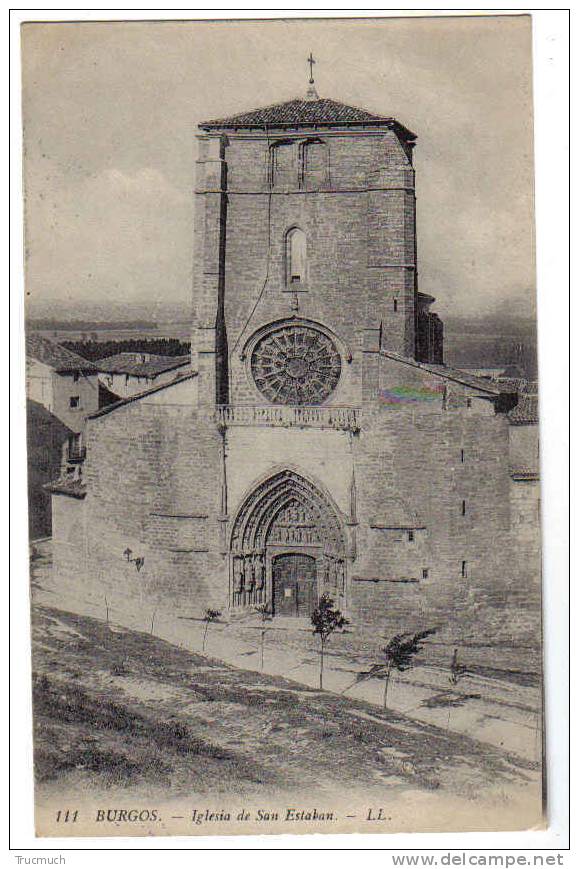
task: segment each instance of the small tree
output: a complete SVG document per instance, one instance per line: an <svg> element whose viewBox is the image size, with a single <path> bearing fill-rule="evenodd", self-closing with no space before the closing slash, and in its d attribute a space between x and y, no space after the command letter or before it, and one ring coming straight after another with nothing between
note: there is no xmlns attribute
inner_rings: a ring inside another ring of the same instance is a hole
<svg viewBox="0 0 579 869"><path fill-rule="evenodd" d="M320 639L320 662L319 685L320 689L323 689L323 679L324 657L325 645L331 635L335 630L343 628L348 622L339 609L334 608L334 603L331 597L327 594L323 594L311 616L311 620L314 635L318 635Z"/></svg>
<svg viewBox="0 0 579 869"><path fill-rule="evenodd" d="M449 680L452 685L457 685L460 679L467 674L467 667L459 661L458 652L458 648L454 648L450 666L450 673ZM447 729L450 729L452 705L450 701L448 706Z"/></svg>
<svg viewBox="0 0 579 869"><path fill-rule="evenodd" d="M255 607L255 612L259 615L262 622L262 628L260 634L260 668L263 672L264 662L264 642L267 629L265 626L266 622L271 620L272 613L267 603Z"/></svg>
<svg viewBox="0 0 579 869"><path fill-rule="evenodd" d="M404 671L408 669L413 665L415 656L422 648L422 641L427 637L435 633L437 629L430 629L416 633L407 633L394 636L385 647L381 649L384 660L371 666L369 670L359 673L353 685L368 679L380 679L384 681L383 709L387 710L387 701L390 678L393 670Z"/></svg>
<svg viewBox="0 0 579 869"><path fill-rule="evenodd" d="M205 612L203 619L205 625L202 648L202 651L205 651L206 642L208 629L210 623L217 621L221 615L221 612L210 608L207 608Z"/></svg>
<svg viewBox="0 0 579 869"><path fill-rule="evenodd" d="M466 675L468 671L466 666L459 662L458 653L458 648L455 648L451 659L449 680L451 684L456 685L462 677Z"/></svg>

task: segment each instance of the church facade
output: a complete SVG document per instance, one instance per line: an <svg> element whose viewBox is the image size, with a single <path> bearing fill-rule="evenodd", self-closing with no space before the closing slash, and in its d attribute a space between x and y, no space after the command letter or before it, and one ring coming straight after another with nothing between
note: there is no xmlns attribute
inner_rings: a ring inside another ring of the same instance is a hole
<svg viewBox="0 0 579 869"><path fill-rule="evenodd" d="M210 606L233 620L266 605L276 618L308 618L322 592L329 594L357 630L407 630L445 620L475 620L481 612L496 612L522 594L512 563L507 414L518 399L499 385L444 366L442 322L430 309L435 299L418 291L414 154L416 136L396 120L318 97L311 87L308 97L199 125L196 181L191 369L174 381L97 411L88 420L83 490L67 491L66 480L53 485L54 569L119 607L157 607L185 617L201 615Z"/></svg>

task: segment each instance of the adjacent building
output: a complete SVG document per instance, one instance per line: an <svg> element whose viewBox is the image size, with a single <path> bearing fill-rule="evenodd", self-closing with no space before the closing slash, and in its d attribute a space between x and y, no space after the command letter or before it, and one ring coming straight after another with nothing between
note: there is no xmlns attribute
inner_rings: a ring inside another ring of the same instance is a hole
<svg viewBox="0 0 579 869"><path fill-rule="evenodd" d="M182 375L184 371L190 368L190 356L165 356L142 352L123 352L95 361L98 371L99 383L110 393L118 398L126 398L138 395L154 387L169 383Z"/></svg>
<svg viewBox="0 0 579 869"><path fill-rule="evenodd" d="M84 455L84 435L86 416L99 408L99 391L96 368L93 364L46 337L33 333L26 337L27 436L28 454L29 532L31 540L50 535L52 528L50 494L45 487L62 475L79 483Z"/></svg>

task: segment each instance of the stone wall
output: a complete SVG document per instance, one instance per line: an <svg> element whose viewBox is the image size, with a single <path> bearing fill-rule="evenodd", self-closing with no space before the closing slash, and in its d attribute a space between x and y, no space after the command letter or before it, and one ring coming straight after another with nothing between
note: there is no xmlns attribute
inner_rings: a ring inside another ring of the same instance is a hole
<svg viewBox="0 0 579 869"><path fill-rule="evenodd" d="M262 481L282 468L293 468L330 496L341 522L348 526L347 583L348 616L360 634L391 633L435 626L460 641L475 636L482 626L508 639L514 604L528 597L530 613L537 609L514 566L510 511L513 506L510 487L507 422L477 390L449 381L446 393L409 405L368 404L360 414L360 432L244 425L228 427L224 442L212 416L196 406L195 378L99 415L89 422L85 501L55 496L55 557L57 569L93 584L97 594L118 606L136 606L197 618L210 605L226 612L229 602L229 561L227 551L232 522L248 494ZM383 359L377 362L382 383L431 383L433 376L417 367ZM530 500L521 499L516 535L527 526ZM225 449L227 517L223 515L223 445ZM135 558L145 558L142 570L137 570Z"/></svg>
<svg viewBox="0 0 579 869"><path fill-rule="evenodd" d="M322 137L328 150L327 176L315 185L300 183L299 154L308 134L283 134L285 173L271 186L270 150L276 140L264 132L201 134L196 191L192 365L198 375L94 416L88 424L84 501L56 495L55 559L57 568L114 608L186 619L201 616L208 605L227 612L230 599L229 534L248 493L281 469L291 469L317 487L345 530L339 562L345 562L347 615L361 638L434 627L450 642L512 636L513 605L528 593L513 565L510 509L516 509L523 526L529 517L510 488L507 420L495 411L492 394L415 364L415 200L411 152L392 130L326 130ZM241 419L221 430L215 422L215 402L240 406L268 404L253 384L248 368L255 331L277 321L316 322L334 335L342 360L341 379L325 405L359 407L359 425L343 431L287 422L269 425ZM307 244L306 280L297 289L287 286L286 235L293 226L303 229ZM219 376L228 371L228 402ZM244 559L264 558L261 551L241 553Z"/></svg>
<svg viewBox="0 0 579 869"><path fill-rule="evenodd" d="M88 494L82 503L61 495L55 495L55 568L90 585L116 606L162 608L184 616L202 613L209 604L221 608L227 605L228 589L214 579L225 574L220 542L220 515L221 439L212 420L197 413L190 386L184 398L171 402L172 394L185 389L186 384L170 386L149 400L143 398L89 420L87 435L87 458L84 474ZM70 533L74 513L84 512L84 551L72 556L65 542ZM136 559L145 559L141 569L137 569Z"/></svg>
<svg viewBox="0 0 579 869"><path fill-rule="evenodd" d="M193 338L194 360L203 361L209 349L208 338L215 324L219 256L224 256L224 314L230 358L230 403L264 403L251 387L242 353L246 342L260 326L295 315L325 324L352 353L360 343L359 331L367 328L380 332L385 347L407 355L414 354L415 253L414 172L404 147L392 131L330 131L323 135L330 153L328 182L317 190L300 187L297 163L291 184L268 186L268 154L274 140L262 134L233 133L225 137L201 135L198 168L195 237L196 244L194 290L196 309ZM286 283L285 241L288 230L298 225L307 235L307 282L296 293ZM337 403L361 403L361 374L354 370L331 399ZM203 393L214 393L210 360L200 373ZM225 251L219 249L219 227L226 214ZM285 137L297 155L304 135ZM220 206L223 192L227 192L226 212ZM356 354L352 364L354 369L362 363Z"/></svg>
<svg viewBox="0 0 579 869"><path fill-rule="evenodd" d="M512 524L512 558L515 570L516 586L513 603L523 610L530 612L536 620L539 616L538 611L541 605L541 573L540 484L539 479L512 479L510 485L511 518Z"/></svg>
<svg viewBox="0 0 579 869"><path fill-rule="evenodd" d="M391 407L376 415L369 430L362 427L355 459L358 500L358 558L353 570L352 603L360 624L374 626L387 620L394 628L409 629L435 620L442 627L455 621L467 631L474 629L481 609L491 609L499 620L513 587L510 559L507 424L503 417L465 407L444 412L438 407Z"/></svg>

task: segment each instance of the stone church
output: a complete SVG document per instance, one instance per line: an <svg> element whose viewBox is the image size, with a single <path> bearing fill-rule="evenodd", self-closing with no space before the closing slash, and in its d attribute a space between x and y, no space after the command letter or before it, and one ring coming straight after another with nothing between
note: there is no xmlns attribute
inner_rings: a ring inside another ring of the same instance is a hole
<svg viewBox="0 0 579 869"><path fill-rule="evenodd" d="M275 618L307 619L321 594L327 592L360 632L386 626L403 631L442 620L475 619L482 611L499 611L514 590L509 502L508 415L518 398L499 384L446 367L443 358L443 324L430 309L435 300L418 289L414 152L417 136L395 119L317 96L312 81L306 97L199 124L195 203L192 353L190 370L177 379L97 411L89 417L82 490L69 491L64 480L53 485L54 560L57 572L120 607L154 609L194 618L212 606L232 620L267 604Z"/></svg>

